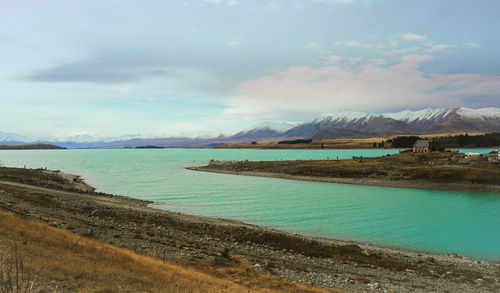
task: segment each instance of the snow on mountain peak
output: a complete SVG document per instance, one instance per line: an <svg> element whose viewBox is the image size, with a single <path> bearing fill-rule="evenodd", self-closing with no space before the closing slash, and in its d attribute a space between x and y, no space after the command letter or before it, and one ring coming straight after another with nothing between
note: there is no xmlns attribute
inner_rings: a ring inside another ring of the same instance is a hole
<svg viewBox="0 0 500 293"><path fill-rule="evenodd" d="M363 112L351 111L338 111L340 112L336 112L328 114L322 115L313 120L313 122L330 121L351 121L360 119L364 119L367 120L376 117L377 115L372 114Z"/></svg>
<svg viewBox="0 0 500 293"><path fill-rule="evenodd" d="M0 132L0 142L8 141L11 142L15 142L13 141L20 142L34 142L36 139L22 135L15 133L8 133Z"/></svg>
<svg viewBox="0 0 500 293"><path fill-rule="evenodd" d="M457 114L463 117L477 119L482 119L482 120L494 118L500 118L500 108L490 107L475 109L468 108L464 107L461 107L456 110Z"/></svg>
<svg viewBox="0 0 500 293"><path fill-rule="evenodd" d="M385 113L381 114L381 116L392 119L406 122L407 123L413 122L418 120L423 121L430 120L438 118L443 118L450 114L453 110L452 109L440 108L433 109L431 108L427 108L422 110L414 111L407 110L403 111L394 113Z"/></svg>
<svg viewBox="0 0 500 293"><path fill-rule="evenodd" d="M248 132L258 130L273 130L277 132L285 132L290 129L296 126L296 124L287 122L286 122L263 121L246 130L243 132Z"/></svg>
<svg viewBox="0 0 500 293"><path fill-rule="evenodd" d="M426 121L437 120L445 118L451 114L455 113L463 117L486 120L484 119L500 118L500 108L491 107L476 109L462 107L460 108L430 108L414 111L406 110L392 113L390 112L379 114L371 114L362 112L348 111L342 111L320 116L310 122L316 123L327 122L334 122L343 124L347 124L353 122L359 122L366 123L370 120L377 117L382 118L388 118L409 123L420 121L421 122Z"/></svg>

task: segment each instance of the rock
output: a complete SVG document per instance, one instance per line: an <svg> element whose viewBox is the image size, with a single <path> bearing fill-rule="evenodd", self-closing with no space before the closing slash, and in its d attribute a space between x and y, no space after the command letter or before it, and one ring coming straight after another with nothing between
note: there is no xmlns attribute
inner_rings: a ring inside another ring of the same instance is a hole
<svg viewBox="0 0 500 293"><path fill-rule="evenodd" d="M362 253L362 249L357 245L353 244L347 244L349 245L344 245L340 247L343 254L344 253Z"/></svg>
<svg viewBox="0 0 500 293"><path fill-rule="evenodd" d="M369 283L367 286L372 289L380 289L381 287L379 283L375 282L376 283Z"/></svg>
<svg viewBox="0 0 500 293"><path fill-rule="evenodd" d="M428 257L424 260L427 262L431 263L435 263L435 259L432 257Z"/></svg>

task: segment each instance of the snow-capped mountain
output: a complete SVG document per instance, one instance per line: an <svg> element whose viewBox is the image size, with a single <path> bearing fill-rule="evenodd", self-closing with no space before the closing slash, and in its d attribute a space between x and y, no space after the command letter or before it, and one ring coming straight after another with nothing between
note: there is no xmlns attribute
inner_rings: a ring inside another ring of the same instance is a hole
<svg viewBox="0 0 500 293"><path fill-rule="evenodd" d="M416 111L411 111L407 110L399 112L393 113L384 113L379 115L384 117L405 122L410 123L418 121L425 121L441 119L445 118L448 115L453 112L453 109L437 108L438 109L427 108L422 110Z"/></svg>
<svg viewBox="0 0 500 293"><path fill-rule="evenodd" d="M57 138L55 141L62 142L86 143L104 143L116 141L120 141L134 139L138 138L149 137L150 136L142 136L138 134L129 135L125 135L117 137L105 137L95 136L91 134L81 134L79 135L69 136Z"/></svg>
<svg viewBox="0 0 500 293"><path fill-rule="evenodd" d="M54 144L65 147L70 148L91 148L99 146L106 143L117 141L122 141L134 139L143 137L137 134L129 135L125 135L118 137L102 137L96 136L89 134L84 134L69 136L62 136L54 138L46 138L40 137L36 138L30 137L15 133L8 133L0 132L0 144L13 144L36 143L45 143Z"/></svg>
<svg viewBox="0 0 500 293"><path fill-rule="evenodd" d="M407 126L404 122L385 117L379 114L372 114L368 113L343 111L330 114L331 115L324 115L307 122L300 124L296 127L289 130L284 134L288 137L309 137L319 128L326 129L326 127L332 127L340 129L351 130L356 132L355 138L360 133L368 133L372 134L385 132L398 133L402 133L406 131ZM321 134L320 136L324 138L328 138L328 135ZM352 137L343 135L342 137Z"/></svg>
<svg viewBox="0 0 500 293"><path fill-rule="evenodd" d="M433 109L429 108L416 111L405 110L400 112L376 114L344 111L321 116L317 118L299 125L287 131L285 135L291 137L309 137L319 128L325 128L325 126L367 133L386 135L391 134L437 133L458 132L466 131L473 132L483 132L500 131L500 109L492 107L487 108L475 109L462 107L460 108L441 108Z"/></svg>
<svg viewBox="0 0 500 293"><path fill-rule="evenodd" d="M259 123L230 137L236 139L249 138L247 139L254 138L258 138L277 137L282 136L282 134L289 130L293 128L298 124L294 124L286 122L279 122L265 121Z"/></svg>
<svg viewBox="0 0 500 293"><path fill-rule="evenodd" d="M33 142L37 140L26 136L15 133L8 133L0 132L0 142L8 144L9 143L28 142Z"/></svg>
<svg viewBox="0 0 500 293"><path fill-rule="evenodd" d="M265 121L257 124L251 128L243 131L246 132L258 130L270 130L278 132L284 132L296 126L297 124L298 123L280 122L269 121Z"/></svg>
<svg viewBox="0 0 500 293"><path fill-rule="evenodd" d="M462 117L476 119L486 120L495 119L499 119L500 117L500 108L490 107L477 109L473 109L462 107L457 109L456 113Z"/></svg>
<svg viewBox="0 0 500 293"><path fill-rule="evenodd" d="M413 111L407 110L398 112L390 113L375 114L360 112L343 111L321 116L311 121L310 123L327 122L347 125L360 122L365 123L369 122L372 118L388 118L409 123L413 123L419 121L433 121L445 119L447 117L455 114L463 118L469 118L482 120L499 119L500 117L500 109L493 107L474 109L463 107L458 108L428 108L421 110Z"/></svg>
<svg viewBox="0 0 500 293"><path fill-rule="evenodd" d="M441 108L433 109L429 108L416 111L407 110L398 112L377 114L371 113L342 111L320 116L312 120L298 124L283 122L263 122L230 136L221 136L209 139L175 138L165 138L141 135L129 135L118 137L98 137L91 134L83 134L55 139L47 139L33 138L13 133L0 133L0 144L29 143L38 142L51 143L69 148L93 148L98 147L111 148L130 147L146 145L153 145L169 147L191 147L207 145L230 143L247 143L267 138L279 138L288 137L320 139L337 138L359 138L392 135L467 132L500 132L500 109L492 107L476 109L462 107L460 108Z"/></svg>
<svg viewBox="0 0 500 293"><path fill-rule="evenodd" d="M69 141L77 143L80 143L99 142L103 140L100 138L98 138L88 134L81 134L79 135L75 135L67 137L61 137L56 140L56 141L65 142Z"/></svg>

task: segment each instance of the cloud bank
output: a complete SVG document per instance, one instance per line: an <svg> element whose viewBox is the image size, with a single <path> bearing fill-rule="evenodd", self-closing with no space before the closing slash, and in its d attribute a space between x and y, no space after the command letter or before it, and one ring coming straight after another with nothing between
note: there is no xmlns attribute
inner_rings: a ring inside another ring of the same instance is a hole
<svg viewBox="0 0 500 293"><path fill-rule="evenodd" d="M426 74L420 70L420 63L433 59L428 55L408 55L402 57L398 64L391 66L385 66L383 60L376 60L361 67L359 72L348 71L337 65L338 58L331 57L327 64L334 64L316 68L305 66L294 66L282 71L270 74L255 80L244 82L238 85L229 101L229 105L224 115L244 117L249 119L288 118L299 113L313 115L346 109L353 109L373 112L407 108L440 107L457 107L462 105L477 106L500 106L500 76L475 74Z"/></svg>

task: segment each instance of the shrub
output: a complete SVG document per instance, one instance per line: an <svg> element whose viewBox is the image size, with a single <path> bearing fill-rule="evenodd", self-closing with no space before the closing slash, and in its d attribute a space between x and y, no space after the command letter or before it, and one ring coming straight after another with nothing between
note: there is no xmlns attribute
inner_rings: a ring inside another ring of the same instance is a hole
<svg viewBox="0 0 500 293"><path fill-rule="evenodd" d="M22 292L24 293L33 292L36 278L25 265L24 260L16 245L10 250L6 250L0 253L0 293L7 293Z"/></svg>

